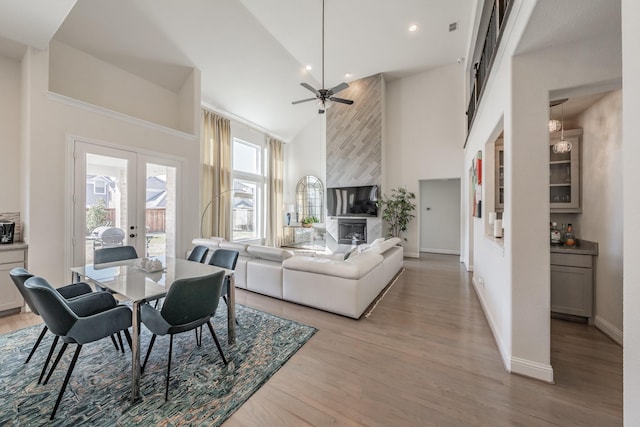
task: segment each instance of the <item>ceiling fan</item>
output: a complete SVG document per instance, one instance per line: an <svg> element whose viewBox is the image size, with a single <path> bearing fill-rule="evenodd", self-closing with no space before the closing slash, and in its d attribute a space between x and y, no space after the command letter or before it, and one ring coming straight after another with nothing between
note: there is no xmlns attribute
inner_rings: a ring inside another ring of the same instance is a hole
<svg viewBox="0 0 640 427"><path fill-rule="evenodd" d="M322 0L322 89L316 89L307 83L303 82L301 85L315 94L315 97L300 100L292 102L292 104L297 104L315 100L318 100L319 108L319 114L323 114L330 105L328 101L341 103L349 105L353 104L353 100L335 97L334 95L350 86L347 83L343 82L329 89L324 89L324 37L325 27L324 23L325 19L325 1Z"/></svg>

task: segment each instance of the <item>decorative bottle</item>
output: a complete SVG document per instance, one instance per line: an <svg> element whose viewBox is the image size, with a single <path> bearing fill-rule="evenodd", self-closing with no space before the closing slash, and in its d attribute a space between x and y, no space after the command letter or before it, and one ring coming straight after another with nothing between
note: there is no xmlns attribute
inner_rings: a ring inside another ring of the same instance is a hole
<svg viewBox="0 0 640 427"><path fill-rule="evenodd" d="M562 236L560 230L558 230L556 222L552 222L551 227L550 235L551 245L557 246L562 244Z"/></svg>
<svg viewBox="0 0 640 427"><path fill-rule="evenodd" d="M576 245L575 234L574 236L572 224L569 223L566 230L565 237L565 245L568 246L572 247Z"/></svg>

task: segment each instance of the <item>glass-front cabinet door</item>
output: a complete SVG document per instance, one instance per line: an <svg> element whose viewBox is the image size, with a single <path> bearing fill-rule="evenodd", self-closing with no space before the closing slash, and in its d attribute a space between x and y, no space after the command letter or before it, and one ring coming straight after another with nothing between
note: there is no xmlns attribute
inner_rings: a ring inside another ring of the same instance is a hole
<svg viewBox="0 0 640 427"><path fill-rule="evenodd" d="M560 212L570 213L581 212L580 193L580 141L582 133L582 129L566 130L563 137L572 144L572 150L566 153L554 153L553 146L561 137L561 132L551 134L549 146L549 152L550 164L549 168L550 202L550 208L552 212Z"/></svg>

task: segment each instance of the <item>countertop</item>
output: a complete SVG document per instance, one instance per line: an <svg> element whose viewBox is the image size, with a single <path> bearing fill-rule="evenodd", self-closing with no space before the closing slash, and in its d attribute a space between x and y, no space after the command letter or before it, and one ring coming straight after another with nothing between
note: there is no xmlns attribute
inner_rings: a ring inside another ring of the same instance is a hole
<svg viewBox="0 0 640 427"><path fill-rule="evenodd" d="M24 242L15 242L11 244L0 244L0 251L4 251L15 250L24 249L28 248L28 244Z"/></svg>
<svg viewBox="0 0 640 427"><path fill-rule="evenodd" d="M578 245L574 247L558 246L550 246L550 253L578 254L576 255L587 255L598 256L598 243L586 240L578 239Z"/></svg>

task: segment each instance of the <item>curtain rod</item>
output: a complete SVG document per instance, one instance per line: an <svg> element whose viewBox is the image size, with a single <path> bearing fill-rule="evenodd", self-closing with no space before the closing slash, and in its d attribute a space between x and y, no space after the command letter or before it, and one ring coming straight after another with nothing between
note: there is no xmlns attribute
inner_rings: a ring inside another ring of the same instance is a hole
<svg viewBox="0 0 640 427"><path fill-rule="evenodd" d="M217 108L212 105L205 102L201 102L201 108L202 108L221 115L228 119L236 122L258 131L262 132L268 136L279 140L285 143L290 142L280 136L268 131L264 128L252 122L234 114Z"/></svg>

